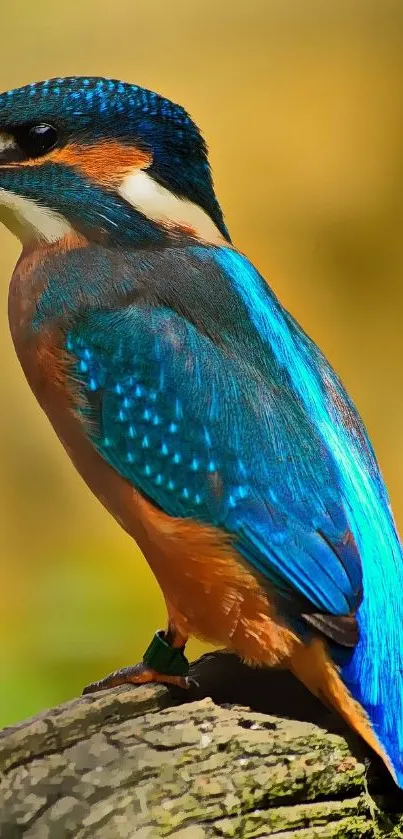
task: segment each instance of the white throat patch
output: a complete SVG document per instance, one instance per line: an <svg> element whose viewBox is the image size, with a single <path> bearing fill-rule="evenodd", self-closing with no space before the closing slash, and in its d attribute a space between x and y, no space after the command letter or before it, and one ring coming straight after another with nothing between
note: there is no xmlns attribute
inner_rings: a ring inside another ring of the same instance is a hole
<svg viewBox="0 0 403 839"><path fill-rule="evenodd" d="M118 190L121 196L137 210L151 220L158 222L167 227L189 228L201 240L214 244L228 244L222 235L206 212L197 205L185 199L181 199L159 184L145 171L137 169L124 178Z"/></svg>
<svg viewBox="0 0 403 839"><path fill-rule="evenodd" d="M73 228L64 216L51 209L41 205L35 201L18 195L8 190L0 189L0 220L25 244L37 240L48 243L52 243L62 239L73 232Z"/></svg>

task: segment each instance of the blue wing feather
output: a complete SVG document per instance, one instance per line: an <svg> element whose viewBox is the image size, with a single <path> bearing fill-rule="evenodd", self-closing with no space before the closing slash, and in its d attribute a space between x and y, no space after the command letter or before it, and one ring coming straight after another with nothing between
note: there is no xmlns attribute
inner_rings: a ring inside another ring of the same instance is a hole
<svg viewBox="0 0 403 839"><path fill-rule="evenodd" d="M283 308L253 266L233 249L192 246L138 254L120 253L117 262L100 247L65 255L66 268L62 283L50 283L39 301L36 323L68 313L67 348L74 363L72 375L82 383L81 412L92 421L83 425L99 452L118 472L170 515L192 517L227 530L250 566L264 576L294 607L300 597L314 609L328 613L329 626L349 611L355 611L359 637L354 649L346 652L336 645L328 647L351 694L361 703L394 766L398 782L403 786L403 660L402 551L382 477L360 418L333 370L313 343ZM128 298L149 305L127 305ZM91 271L101 279L92 285Z"/></svg>
<svg viewBox="0 0 403 839"><path fill-rule="evenodd" d="M92 418L87 431L100 454L123 476L170 516L191 517L224 529L233 536L240 554L286 598L303 597L315 610L343 616L357 608L361 592L361 570L358 552L345 540L348 524L333 462L305 411L280 381L266 381L245 358L218 346L180 315L169 309L131 306L116 312L95 312L82 317L68 335L67 349L76 358L74 376L81 379L87 414Z"/></svg>

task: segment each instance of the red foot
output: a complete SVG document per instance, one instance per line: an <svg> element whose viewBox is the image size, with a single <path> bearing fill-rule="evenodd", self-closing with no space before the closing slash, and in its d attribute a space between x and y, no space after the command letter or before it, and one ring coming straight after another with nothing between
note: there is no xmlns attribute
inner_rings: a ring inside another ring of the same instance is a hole
<svg viewBox="0 0 403 839"><path fill-rule="evenodd" d="M104 678L85 687L82 695L107 689L125 684L131 684L136 685L150 683L159 683L173 685L183 689L188 689L194 680L187 676L169 675L160 673L148 667L143 662L136 665L125 667L110 674Z"/></svg>

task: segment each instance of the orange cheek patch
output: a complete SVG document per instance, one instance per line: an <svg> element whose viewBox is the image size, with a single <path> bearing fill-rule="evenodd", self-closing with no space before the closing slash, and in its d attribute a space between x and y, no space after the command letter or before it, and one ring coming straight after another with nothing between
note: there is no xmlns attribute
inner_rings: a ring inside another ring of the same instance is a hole
<svg viewBox="0 0 403 839"><path fill-rule="evenodd" d="M105 140L95 144L81 145L72 143L61 149L57 149L38 159L27 160L9 164L10 167L24 168L28 166L39 167L48 163L62 164L74 168L82 173L87 178L108 188L118 187L125 176L137 169L141 170L146 169L152 164L152 154L134 146L123 144L113 140Z"/></svg>
<svg viewBox="0 0 403 839"><path fill-rule="evenodd" d="M152 155L134 146L126 145L112 140L110 141L103 141L95 145L84 145L72 144L48 154L46 160L63 164L77 169L88 178L107 187L118 187L125 176L135 169L146 169L152 164Z"/></svg>

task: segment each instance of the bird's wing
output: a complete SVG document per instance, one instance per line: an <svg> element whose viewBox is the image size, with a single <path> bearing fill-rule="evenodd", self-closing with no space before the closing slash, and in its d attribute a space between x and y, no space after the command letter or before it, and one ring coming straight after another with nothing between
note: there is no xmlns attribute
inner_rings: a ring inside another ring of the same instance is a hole
<svg viewBox="0 0 403 839"><path fill-rule="evenodd" d="M232 356L172 309L132 306L120 310L91 313L79 318L66 337L66 347L73 361L71 371L75 389L80 382L80 398L78 408L87 434L104 459L152 502L172 517L190 517L222 529L234 536L238 552L291 603L299 603L300 611L329 615L329 635L336 636L334 616L345 616L355 612L361 597L361 561L349 529L335 467L313 424L297 401L278 381L270 384L243 360Z"/></svg>

